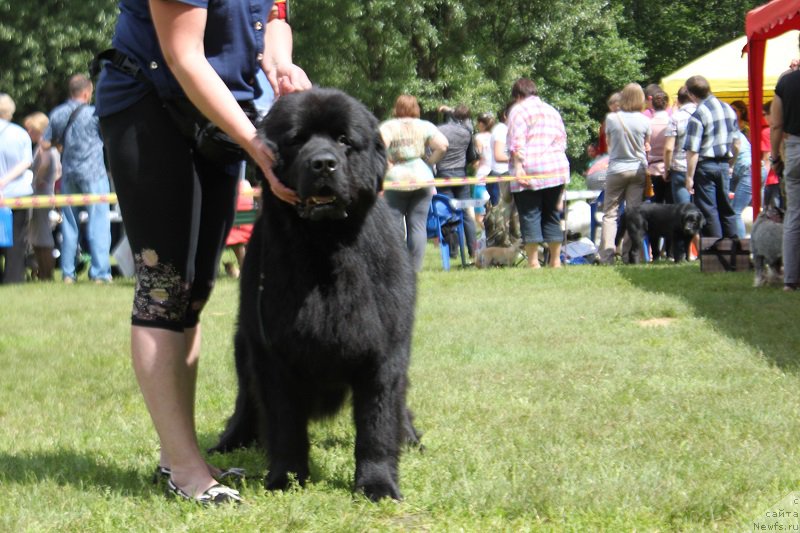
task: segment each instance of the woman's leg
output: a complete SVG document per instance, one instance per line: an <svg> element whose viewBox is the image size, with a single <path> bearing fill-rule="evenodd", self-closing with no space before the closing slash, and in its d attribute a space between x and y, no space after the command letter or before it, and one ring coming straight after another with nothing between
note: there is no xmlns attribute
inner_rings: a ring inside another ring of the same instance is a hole
<svg viewBox="0 0 800 533"><path fill-rule="evenodd" d="M200 333L197 327L197 316L211 288L211 282L207 278L208 265L196 265L202 251L220 243L199 243L203 222L200 207L209 203L233 207L234 200L208 194L204 196L190 151L155 97L148 96L131 108L101 121L127 234L134 254L137 280L132 316L131 347L134 371L161 444L163 465L172 469L172 481L186 493L198 495L216 483L199 449L194 424L194 401ZM218 222L216 232L226 232L229 226ZM227 176L219 175L219 181L227 181Z"/></svg>
<svg viewBox="0 0 800 533"><path fill-rule="evenodd" d="M520 228L525 251L528 259L528 266L531 268L540 268L538 250L540 243L544 242L544 236L542 233L542 196L541 191L525 190L513 194L513 200L519 212Z"/></svg>
<svg viewBox="0 0 800 533"><path fill-rule="evenodd" d="M161 449L161 465L171 468L173 482L188 494L199 495L216 483L203 458L197 441L194 422L194 393L197 373L198 351L192 349L186 333L141 326L131 326L131 345L134 370L147 408L159 438Z"/></svg>
<svg viewBox="0 0 800 533"><path fill-rule="evenodd" d="M617 221L619 208L622 201L626 186L626 182L623 174L608 174L604 190L604 198L603 202L604 212L602 223L602 231L600 249L599 253L601 262L607 264L613 264L616 251L616 246L615 242L617 231Z"/></svg>
<svg viewBox="0 0 800 533"><path fill-rule="evenodd" d="M12 211L12 221L13 243L12 247L6 249L5 256L5 263L4 272L2 280L3 284L22 283L26 281L26 268L25 263L28 245L29 221L30 209L18 209Z"/></svg>
<svg viewBox="0 0 800 533"><path fill-rule="evenodd" d="M787 200L784 224L783 243L784 284L789 288L797 288L800 283L800 140L795 136L790 136L786 141L786 169L784 176Z"/></svg>
<svg viewBox="0 0 800 533"><path fill-rule="evenodd" d="M433 191L432 187L426 188L408 192L410 194L408 209L406 216L407 236L408 247L412 258L412 264L416 272L420 272L422 269L427 242L427 219Z"/></svg>
<svg viewBox="0 0 800 533"><path fill-rule="evenodd" d="M560 255L564 236L561 223L562 201L562 197L564 186L560 186L544 189L536 192L542 196L542 231L544 242L548 242L549 254L549 267L558 268L562 266Z"/></svg>

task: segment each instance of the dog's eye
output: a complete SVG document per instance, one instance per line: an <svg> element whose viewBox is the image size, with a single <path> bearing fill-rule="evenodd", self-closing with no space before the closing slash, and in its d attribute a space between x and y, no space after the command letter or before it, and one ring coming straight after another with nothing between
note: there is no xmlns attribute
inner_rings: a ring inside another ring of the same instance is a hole
<svg viewBox="0 0 800 533"><path fill-rule="evenodd" d="M350 139L345 135L341 135L337 138L337 142L342 145L348 147L352 147L352 143Z"/></svg>

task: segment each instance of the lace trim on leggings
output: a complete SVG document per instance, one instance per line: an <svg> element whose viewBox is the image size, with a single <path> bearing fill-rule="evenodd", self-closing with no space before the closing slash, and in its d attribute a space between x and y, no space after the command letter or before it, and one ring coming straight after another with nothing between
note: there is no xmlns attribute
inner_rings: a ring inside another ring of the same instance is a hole
<svg viewBox="0 0 800 533"><path fill-rule="evenodd" d="M158 255L153 249L145 249L140 253L133 254L137 276L137 281L135 289L132 318L139 323L169 323L180 325L184 323L188 306L190 291L190 284L184 282L173 265L160 263Z"/></svg>

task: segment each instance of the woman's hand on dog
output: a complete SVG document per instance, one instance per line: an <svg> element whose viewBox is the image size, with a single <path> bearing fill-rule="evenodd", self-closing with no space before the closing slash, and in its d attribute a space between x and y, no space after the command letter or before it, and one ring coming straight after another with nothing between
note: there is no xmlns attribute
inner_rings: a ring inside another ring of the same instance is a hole
<svg viewBox="0 0 800 533"><path fill-rule="evenodd" d="M279 181L273 172L272 168L275 162L275 156L268 146L255 134L245 148L249 154L263 172L273 194L283 201L293 205L299 203L299 198L297 194L294 190L289 188Z"/></svg>

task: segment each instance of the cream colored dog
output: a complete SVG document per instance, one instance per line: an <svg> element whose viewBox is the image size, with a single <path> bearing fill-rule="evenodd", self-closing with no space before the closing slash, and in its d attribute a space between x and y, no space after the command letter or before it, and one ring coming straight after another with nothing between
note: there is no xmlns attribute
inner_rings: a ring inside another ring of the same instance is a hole
<svg viewBox="0 0 800 533"><path fill-rule="evenodd" d="M476 261L477 268L488 268L494 266L514 266L520 252L520 243L518 242L510 247L488 247L483 249L477 254Z"/></svg>

